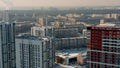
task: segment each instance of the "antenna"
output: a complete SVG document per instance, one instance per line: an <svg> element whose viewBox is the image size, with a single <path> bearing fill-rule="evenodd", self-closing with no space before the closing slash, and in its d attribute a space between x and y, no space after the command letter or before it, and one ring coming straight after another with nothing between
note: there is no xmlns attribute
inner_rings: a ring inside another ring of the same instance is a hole
<svg viewBox="0 0 120 68"><path fill-rule="evenodd" d="M8 13L10 9L11 6L12 8L13 4L13 0L1 0L6 6L5 10L3 12L3 22L9 22L9 13Z"/></svg>
<svg viewBox="0 0 120 68"><path fill-rule="evenodd" d="M45 24L46 22L45 26L48 26L48 18L46 16L45 21L46 19Z"/></svg>
<svg viewBox="0 0 120 68"><path fill-rule="evenodd" d="M3 22L9 22L9 13L8 15L9 10L4 10L3 13Z"/></svg>

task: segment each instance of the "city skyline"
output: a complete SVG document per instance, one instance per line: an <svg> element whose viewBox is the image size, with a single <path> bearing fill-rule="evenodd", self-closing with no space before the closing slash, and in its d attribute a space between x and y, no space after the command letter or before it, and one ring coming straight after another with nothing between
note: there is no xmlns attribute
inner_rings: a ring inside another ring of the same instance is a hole
<svg viewBox="0 0 120 68"><path fill-rule="evenodd" d="M115 0L113 3L112 0L104 0L106 1L100 0L101 1L95 0L64 0L66 1L60 0L33 0L36 1L31 0L27 0L23 1L19 0L0 0L0 68L120 68L120 4L119 6L120 1Z"/></svg>
<svg viewBox="0 0 120 68"><path fill-rule="evenodd" d="M35 1L31 0L23 0L25 1L21 0L0 0L0 7L3 7L1 8L8 6L10 6L10 3L7 2L11 2L12 3L12 7L73 7L88 6L118 6L120 2L119 0L113 0L115 1L111 0L88 0L90 1L86 0L69 0L71 1L67 0L33 0ZM9 5L6 5L7 4Z"/></svg>

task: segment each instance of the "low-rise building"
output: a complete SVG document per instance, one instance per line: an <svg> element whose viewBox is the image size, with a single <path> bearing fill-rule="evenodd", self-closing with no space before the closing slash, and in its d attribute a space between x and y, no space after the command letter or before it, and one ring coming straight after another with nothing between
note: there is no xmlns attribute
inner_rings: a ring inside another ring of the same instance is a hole
<svg viewBox="0 0 120 68"><path fill-rule="evenodd" d="M67 49L79 48L86 47L86 38L82 36L83 37L77 37L63 38L55 38L54 41L54 45L56 49L56 50Z"/></svg>
<svg viewBox="0 0 120 68"><path fill-rule="evenodd" d="M56 54L56 62L55 60L56 64L68 65L73 66L79 66L83 65L83 67L86 63L86 61L85 61L87 57L87 49L85 48L80 48L78 49L67 49L61 50L57 50L55 56Z"/></svg>

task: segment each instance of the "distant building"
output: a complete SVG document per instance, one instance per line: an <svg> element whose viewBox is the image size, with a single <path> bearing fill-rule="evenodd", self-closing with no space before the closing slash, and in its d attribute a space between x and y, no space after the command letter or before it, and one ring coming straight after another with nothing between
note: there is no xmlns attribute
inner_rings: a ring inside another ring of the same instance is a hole
<svg viewBox="0 0 120 68"><path fill-rule="evenodd" d="M110 14L105 14L105 18L109 18L108 19L110 18Z"/></svg>
<svg viewBox="0 0 120 68"><path fill-rule="evenodd" d="M64 27L57 28L53 27L50 27L46 26L48 27L44 27L36 26L31 28L31 35L34 36L46 37L50 37L54 38L53 41L54 41L54 45L57 50L62 49L66 49L77 48L86 47L86 39L85 35L84 38L82 34L83 33L79 33L79 29L80 29L82 30L84 27L82 23L82 27L80 24L81 27L80 28L77 26L76 28L74 24L73 28L72 25L71 25ZM81 35L82 37L80 37Z"/></svg>
<svg viewBox="0 0 120 68"><path fill-rule="evenodd" d="M118 25L112 24L101 24L99 25L90 27L89 30L90 28L90 44L89 48L90 50L88 52L88 67L86 68L120 68L120 47L119 49L120 45L120 41L119 43L120 39L120 27L116 26Z"/></svg>
<svg viewBox="0 0 120 68"><path fill-rule="evenodd" d="M117 14L113 13L111 14L111 18L117 19Z"/></svg>
<svg viewBox="0 0 120 68"><path fill-rule="evenodd" d="M46 26L48 27L41 26L43 27L37 26L35 26L31 28L31 35L34 36L43 36L41 37L50 36L51 38L52 35L53 27Z"/></svg>
<svg viewBox="0 0 120 68"><path fill-rule="evenodd" d="M2 22L4 23L0 23L0 68L16 68L16 64L15 49L15 24L13 23L8 23Z"/></svg>
<svg viewBox="0 0 120 68"><path fill-rule="evenodd" d="M108 19L110 18L117 19L117 16L119 16L115 13L111 13L113 14L105 14L105 18L109 18Z"/></svg>
<svg viewBox="0 0 120 68"><path fill-rule="evenodd" d="M87 27L83 24L79 24L81 23L76 24L78 23L74 24L70 24L68 23L64 25L66 29L67 28L77 28L79 33L82 33L83 29L85 29Z"/></svg>
<svg viewBox="0 0 120 68"><path fill-rule="evenodd" d="M44 22L43 18L39 18L38 20L38 24L41 26L44 26Z"/></svg>
<svg viewBox="0 0 120 68"><path fill-rule="evenodd" d="M69 17L73 17L73 14L66 14L65 16Z"/></svg>
<svg viewBox="0 0 120 68"><path fill-rule="evenodd" d="M74 37L78 37L79 36L78 29L76 28L54 28L53 34L55 35L52 35L56 38L63 38Z"/></svg>
<svg viewBox="0 0 120 68"><path fill-rule="evenodd" d="M52 45L52 40L48 38L33 37L21 36L22 37L17 37L16 40L16 55L17 63L16 61L17 67L18 68L53 68L55 55L55 51L53 50L55 50L53 44Z"/></svg>
<svg viewBox="0 0 120 68"><path fill-rule="evenodd" d="M54 24L54 27L59 28L60 26L60 24L57 20Z"/></svg>
<svg viewBox="0 0 120 68"><path fill-rule="evenodd" d="M31 35L36 36L48 36L52 37L52 36L56 38L60 38L71 37L77 37L81 35L82 35L83 29L85 28L84 24L72 24L68 23L70 24L65 24L64 27L59 27L60 25L57 21L54 26L35 26L31 28Z"/></svg>
<svg viewBox="0 0 120 68"><path fill-rule="evenodd" d="M76 20L73 18L68 18L68 21L72 24L76 23Z"/></svg>
<svg viewBox="0 0 120 68"><path fill-rule="evenodd" d="M100 22L100 24L104 24L104 19L101 19Z"/></svg>
<svg viewBox="0 0 120 68"><path fill-rule="evenodd" d="M87 37L87 29L83 29L83 32L82 33L84 37Z"/></svg>

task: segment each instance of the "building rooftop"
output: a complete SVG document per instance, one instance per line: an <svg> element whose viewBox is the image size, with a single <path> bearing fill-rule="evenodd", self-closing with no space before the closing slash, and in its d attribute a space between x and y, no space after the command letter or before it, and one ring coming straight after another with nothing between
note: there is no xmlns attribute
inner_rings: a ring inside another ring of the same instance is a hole
<svg viewBox="0 0 120 68"><path fill-rule="evenodd" d="M56 65L52 68L75 68L76 66L77 65L65 65L59 64L57 65ZM79 68L86 68L86 66L77 66Z"/></svg>
<svg viewBox="0 0 120 68"><path fill-rule="evenodd" d="M108 23L103 23L105 24L100 24L96 26L98 27L116 27L117 25L116 24Z"/></svg>
<svg viewBox="0 0 120 68"><path fill-rule="evenodd" d="M9 24L12 24L14 22L4 22L0 21L0 25L7 24L5 25Z"/></svg>
<svg viewBox="0 0 120 68"><path fill-rule="evenodd" d="M65 37L65 38L58 38L58 39L80 39L81 38L82 39L82 38L87 38L83 36L80 36L80 37ZM57 39L57 38L56 38Z"/></svg>
<svg viewBox="0 0 120 68"><path fill-rule="evenodd" d="M48 38L46 37L32 36L28 36L24 35L26 36L17 36L16 39L24 39L37 40L48 40Z"/></svg>
<svg viewBox="0 0 120 68"><path fill-rule="evenodd" d="M89 49L85 48L82 48L78 49L69 49L65 50L67 49L63 50L60 50L56 51L56 56L58 56L64 58L73 58L79 55L80 54L83 56L87 55L87 50ZM85 58L84 56L83 58Z"/></svg>
<svg viewBox="0 0 120 68"><path fill-rule="evenodd" d="M54 28L51 26L34 26L31 28L41 29L50 28Z"/></svg>

